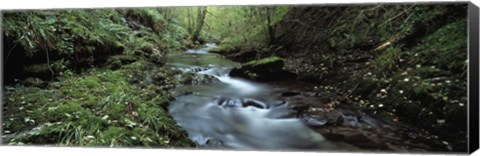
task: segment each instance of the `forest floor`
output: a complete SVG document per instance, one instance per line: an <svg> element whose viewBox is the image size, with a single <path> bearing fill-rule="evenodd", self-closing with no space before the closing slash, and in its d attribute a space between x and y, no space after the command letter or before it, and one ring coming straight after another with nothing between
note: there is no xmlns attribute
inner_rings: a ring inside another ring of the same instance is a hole
<svg viewBox="0 0 480 156"><path fill-rule="evenodd" d="M25 83L14 86L5 86L5 103L3 107L3 143L8 145L39 144L70 146L106 146L115 147L119 146L168 147L184 148L196 146L187 137L187 135L168 114L167 106L173 98L168 90L180 83L174 76L180 72L167 67L140 59L134 62L123 65L117 69L90 69L80 74L75 74L68 71L59 76L58 81L46 83Z"/></svg>

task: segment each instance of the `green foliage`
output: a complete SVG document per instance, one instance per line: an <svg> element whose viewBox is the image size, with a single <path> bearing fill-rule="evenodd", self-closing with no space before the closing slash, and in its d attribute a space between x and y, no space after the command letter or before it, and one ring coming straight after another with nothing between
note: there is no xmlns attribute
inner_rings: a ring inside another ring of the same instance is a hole
<svg viewBox="0 0 480 156"><path fill-rule="evenodd" d="M341 12L345 15L354 15L352 16L340 16L342 17L328 19L327 23L330 23L328 33L329 47L340 49L352 49L366 41L372 38L376 38L381 42L393 41L403 37L413 32L416 27L424 23L430 22L430 18L438 16L438 12L442 11L443 7L436 7L432 5L419 5L414 4L410 5L374 5L348 8ZM325 11L327 18L329 13L336 12L335 8L326 8ZM377 43L378 47L382 43Z"/></svg>
<svg viewBox="0 0 480 156"><path fill-rule="evenodd" d="M26 54L29 63L34 65L25 68L27 73L47 73L57 75L68 68L76 68L81 65L83 68L85 65L95 66L104 61L105 57L118 54L132 55L153 58L161 57L167 53L179 51L184 48L184 40L186 33L184 29L173 20L167 21L162 13L162 9L148 8L140 8L136 9L106 9L84 10L47 10L25 11L12 11L3 13L3 19L2 27L7 40L12 44L5 46L6 56L13 52Z"/></svg>
<svg viewBox="0 0 480 156"><path fill-rule="evenodd" d="M279 39L279 43L285 46L285 52L277 53L289 60L286 68L312 78L319 77L317 82L322 86L335 86L333 92L342 95L339 101L352 101L369 114L388 120L412 125L425 129L452 144L456 143L455 150L464 150L466 138L466 98L467 47L466 4L438 4L434 5L414 4L406 5L371 5L355 6L319 7L314 9L309 7L293 7L288 14L280 24L282 34Z"/></svg>
<svg viewBox="0 0 480 156"><path fill-rule="evenodd" d="M396 48L389 48L385 50L385 52L374 60L373 62L377 69L381 71L390 71L397 65L397 61L402 53L400 48L394 47Z"/></svg>
<svg viewBox="0 0 480 156"><path fill-rule="evenodd" d="M375 84L371 92L368 97L371 103L363 105L364 109L370 112L382 112L381 116L387 116L391 119L399 118L401 121L414 124L430 130L430 131L445 137L446 140L462 144L462 140L457 140L463 133L466 129L466 106L467 100L466 93L467 49L467 38L466 19L460 19L447 24L420 40L420 44L410 49L402 49L398 47L389 48L383 51L376 59L372 61L377 71L372 77L365 77L364 80L370 82L361 84L359 88L364 88L371 84ZM382 104L381 109L375 104ZM367 92L367 90L361 90Z"/></svg>
<svg viewBox="0 0 480 156"><path fill-rule="evenodd" d="M130 83L134 76L135 71L144 71L148 64L138 61L116 71L104 70L92 70L82 75L65 74L55 87L51 87L44 90L33 87L22 87L8 93L5 108L4 118L7 119L3 126L4 132L22 134L12 139L4 140L10 144L31 144L48 143L62 145L101 146L141 146L178 147L188 147L193 145L188 139L186 135L164 109L172 99L168 92L163 92L156 89L152 90ZM136 77L147 76L148 74L137 74ZM163 75L167 77L174 77L170 75ZM164 72L173 74L176 72Z"/></svg>
<svg viewBox="0 0 480 156"><path fill-rule="evenodd" d="M449 24L441 28L431 35L427 36L421 43L425 45L418 46L415 50L417 53L417 57L415 57L414 62L418 64L429 65L434 65L445 70L454 71L458 71L462 73L458 74L465 74L465 72L460 71L465 71L467 64L467 24L466 19L462 19L455 22Z"/></svg>
<svg viewBox="0 0 480 156"><path fill-rule="evenodd" d="M277 23L281 21L283 17L288 11L289 7L285 6L271 7L247 7L234 6L230 7L207 7L207 14L205 18L205 25L202 30L201 34L201 38L208 41L213 42L221 43L221 46L225 44L232 47L238 47L235 49L240 49L243 47L248 47L257 48L268 47L268 32L266 26L275 27ZM191 29L190 34L195 29L196 9L196 7L192 7L188 8L179 8L174 10L177 15L176 18L179 19L179 23L188 30ZM270 23L266 21L268 16Z"/></svg>
<svg viewBox="0 0 480 156"><path fill-rule="evenodd" d="M157 8L138 8L140 9L123 10L122 14L126 16L126 18L132 20L132 22L141 24L145 26L138 28L134 32L130 33L129 40L131 42L129 48L129 53L139 53L142 48L144 53L144 51L156 53L163 51L163 53L170 51L174 51L178 50L183 49L184 45L182 44L184 39L187 35L185 29L176 22L172 20L167 22L165 15L161 13L168 9L168 8L155 9Z"/></svg>
<svg viewBox="0 0 480 156"><path fill-rule="evenodd" d="M53 52L62 55L72 55L75 51L75 42L82 42L84 47L90 47L90 52L94 51L95 46L101 46L114 45L121 46L121 39L125 37L129 29L128 27L117 24L110 20L110 16L119 16L114 14L107 14L113 12L110 10L98 10L94 11L76 10L66 10L64 11L36 11L10 12L4 13L4 20L3 27L5 31L5 35L10 39L14 39L26 49L28 55L31 56L38 52Z"/></svg>

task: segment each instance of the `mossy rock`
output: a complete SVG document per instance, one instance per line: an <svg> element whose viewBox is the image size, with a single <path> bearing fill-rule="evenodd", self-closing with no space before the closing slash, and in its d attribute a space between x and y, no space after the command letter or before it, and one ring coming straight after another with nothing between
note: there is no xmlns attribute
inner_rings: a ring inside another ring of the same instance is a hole
<svg viewBox="0 0 480 156"><path fill-rule="evenodd" d="M239 51L239 48L233 46L229 44L224 44L220 45L214 48L209 49L209 52L214 53L224 54L225 53L230 53L234 52Z"/></svg>
<svg viewBox="0 0 480 156"><path fill-rule="evenodd" d="M114 55L116 56L112 56L107 59L107 67L109 67L111 69L117 69L122 66L128 64L132 63L138 60L139 58L135 56L129 55Z"/></svg>
<svg viewBox="0 0 480 156"><path fill-rule="evenodd" d="M284 63L282 59L281 58L276 56L272 56L272 57L265 58L257 60L255 60L245 63L244 66L269 66L277 68L283 68Z"/></svg>
<svg viewBox="0 0 480 156"><path fill-rule="evenodd" d="M284 62L282 58L275 56L271 57L265 58L244 63L241 67L233 69L230 73L230 76L244 78L259 81L270 81L283 80L294 79L296 76L296 74L283 70Z"/></svg>

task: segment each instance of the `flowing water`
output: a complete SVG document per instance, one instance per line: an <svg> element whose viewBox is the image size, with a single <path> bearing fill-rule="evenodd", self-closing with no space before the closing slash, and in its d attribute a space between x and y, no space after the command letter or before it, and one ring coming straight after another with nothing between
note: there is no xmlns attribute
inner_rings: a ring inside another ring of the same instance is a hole
<svg viewBox="0 0 480 156"><path fill-rule="evenodd" d="M209 75L217 81L205 84L189 85L178 87L175 91L179 94L187 92L191 94L180 96L170 104L169 111L178 124L188 132L190 138L202 147L217 148L229 148L245 150L260 149L279 149L283 150L294 149L321 149L322 146L332 146L330 143L326 142L323 136L315 132L308 127L300 120L290 116L292 110L287 102L275 99L269 96L271 88L267 85L236 78L232 78L228 74L231 69L239 64L223 58L216 54L208 53L208 48L216 46L208 43L205 48L193 50L189 50L185 53L168 57L167 60L168 64L179 69L184 72L194 72L199 75Z"/></svg>
<svg viewBox="0 0 480 156"><path fill-rule="evenodd" d="M300 103L306 103L310 105L315 105L322 102L322 94L316 93L299 93L291 91L306 86L299 82L289 83L258 83L242 79L230 77L228 74L231 69L240 65L217 54L208 53L208 49L217 46L213 44L207 44L204 48L187 50L185 53L172 55L165 58L168 65L177 68L186 74L193 73L199 77L203 76L212 80L205 83L197 83L177 87L174 91L177 99L169 104L169 112L179 125L188 132L189 138L195 142L202 148L209 148L249 150L353 150L359 147L374 149L408 149L404 143L409 141L402 137L398 130L379 121L364 115L359 115L343 110L327 111L321 108L308 109L315 115L304 114L300 119L293 106ZM327 122L337 124L338 118L342 119L341 127L326 126L313 131L312 126L324 126ZM341 140L349 142L357 145L328 141L325 134L332 138L340 136ZM411 149L423 149L427 146L414 144ZM330 119L335 112L338 116ZM324 136L317 132L324 131Z"/></svg>

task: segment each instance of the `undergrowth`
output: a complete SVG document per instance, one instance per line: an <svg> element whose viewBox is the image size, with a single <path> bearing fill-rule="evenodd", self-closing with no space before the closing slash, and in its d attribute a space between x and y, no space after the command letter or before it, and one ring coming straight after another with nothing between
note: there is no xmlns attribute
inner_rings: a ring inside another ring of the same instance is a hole
<svg viewBox="0 0 480 156"><path fill-rule="evenodd" d="M152 81L147 81L151 72L174 74L179 72L173 72L167 66L156 71L148 68L150 63L143 61L138 61L114 71L103 69L93 69L80 75L69 72L65 73L58 82L54 82L46 89L41 89L34 87L21 87L11 91L7 90L4 108L4 114L3 133L10 137L4 142L10 145L33 144L48 144L70 146L108 146L112 147L125 146L168 147L191 147L195 145L188 139L186 134L168 114L166 107L173 98L167 90L162 89L153 83L164 85L173 84L172 75L162 75L162 79L158 76Z"/></svg>
<svg viewBox="0 0 480 156"><path fill-rule="evenodd" d="M81 68L97 67L103 64L108 57L118 54L140 56L156 59L168 53L179 51L184 48L183 44L186 33L177 23L164 19L160 9L152 8L140 8L136 9L123 9L61 10L43 10L11 11L3 12L3 20L2 24L4 39L5 62L10 66L19 66L18 69L8 68L6 72L11 76L7 77L10 82L13 78L22 79L26 77L39 77L43 79L52 78L68 68L77 70ZM29 66L43 67L40 70L33 69ZM15 64L20 61L24 61L22 65ZM54 68L59 66L64 68Z"/></svg>

